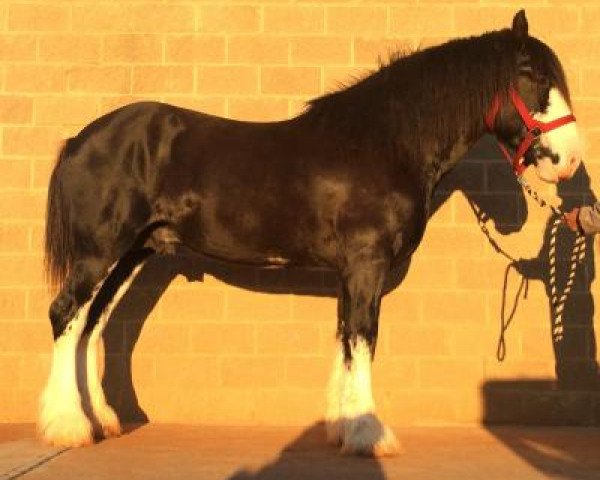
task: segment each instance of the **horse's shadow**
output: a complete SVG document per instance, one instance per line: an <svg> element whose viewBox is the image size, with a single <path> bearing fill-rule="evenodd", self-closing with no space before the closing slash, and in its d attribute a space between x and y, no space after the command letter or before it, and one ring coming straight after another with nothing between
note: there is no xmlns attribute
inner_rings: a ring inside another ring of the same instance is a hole
<svg viewBox="0 0 600 480"><path fill-rule="evenodd" d="M385 480L386 476L379 461L375 458L366 457L358 458L339 455L338 450L325 442L325 428L323 423L319 422L312 425L282 449L277 458L257 470L241 469L228 478L228 480L307 480L329 480L333 478L342 478L350 480Z"/></svg>
<svg viewBox="0 0 600 480"><path fill-rule="evenodd" d="M206 273L230 285L254 291L332 297L337 297L337 277L331 271L294 269L268 270L244 266L226 265L179 250L175 256L154 256L149 259L129 290L114 310L104 334L107 355L103 385L109 402L123 421L141 423L149 419L138 402L132 377L132 355L146 319L174 278L181 274L190 282L203 281ZM482 387L484 423L586 424L600 415L600 402L571 395L572 388L588 390L597 386L597 368L593 324L594 307L590 287L595 274L592 238L588 238L584 268L579 268L570 298L563 313L563 334L560 340L553 342L556 364L557 380L487 382ZM519 231L527 220L527 204L521 187L504 161L494 161L498 154L490 141L482 141L460 164L440 182L432 201L429 215L434 217L456 191L462 193L479 212L483 220L492 219L498 235L507 235ZM254 473L239 471L230 480L279 478L284 469L295 457L289 453L322 431L318 428L311 428L283 452L277 461ZM589 186L589 177L582 167L573 180L560 184L558 194L563 200L563 210L596 200ZM543 281L549 298L548 258L551 218L545 229L541 248L537 257L518 261L518 270L529 279ZM569 259L573 236L563 228L558 230L557 259ZM411 262L407 262L394 271L387 282L386 293L403 283ZM559 261L558 284L563 285L567 265ZM376 479L381 467L375 462L368 465ZM551 335L553 324L548 319L549 342L554 340ZM304 479L302 467L294 470Z"/></svg>

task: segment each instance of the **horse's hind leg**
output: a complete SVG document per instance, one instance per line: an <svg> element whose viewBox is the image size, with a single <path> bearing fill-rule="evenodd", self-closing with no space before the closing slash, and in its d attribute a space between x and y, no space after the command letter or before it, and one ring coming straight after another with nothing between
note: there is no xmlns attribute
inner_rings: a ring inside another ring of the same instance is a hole
<svg viewBox="0 0 600 480"><path fill-rule="evenodd" d="M53 355L50 375L40 401L40 409L38 429L43 439L50 444L64 446L79 446L93 442L93 429L90 421L83 411L78 385L79 376L82 372L77 370L77 358L81 335L84 330L92 301L108 272L109 266L107 261L95 258L76 261L60 292L50 307L50 315L54 337Z"/></svg>
<svg viewBox="0 0 600 480"><path fill-rule="evenodd" d="M329 441L341 445L343 453L381 456L398 454L400 446L392 431L377 418L372 392L371 375L371 364L376 342L380 301L387 263L370 258L368 262L355 262L354 267L344 276L342 292L340 299L338 334L340 338L340 350L336 358L328 392L327 432Z"/></svg>
<svg viewBox="0 0 600 480"><path fill-rule="evenodd" d="M118 417L106 400L102 386L98 362L99 358L99 350L102 345L102 334L114 308L119 302L141 269L146 258L154 252L150 249L144 249L132 253L120 260L103 285L102 290L96 298L103 304L99 306L101 310L93 325L88 325L87 332L91 326L91 332L84 335L82 342L86 352L87 390L89 397L89 406L99 434L106 438L120 435L121 429Z"/></svg>

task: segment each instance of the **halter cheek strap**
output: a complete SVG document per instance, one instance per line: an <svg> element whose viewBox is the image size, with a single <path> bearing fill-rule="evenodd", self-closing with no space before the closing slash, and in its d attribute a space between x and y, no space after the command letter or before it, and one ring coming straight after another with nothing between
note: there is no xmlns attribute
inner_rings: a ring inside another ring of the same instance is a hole
<svg viewBox="0 0 600 480"><path fill-rule="evenodd" d="M507 160L512 164L513 171L517 176L521 176L527 166L522 162L522 158L529 149L534 141L542 134L558 128L564 125L576 121L575 116L570 114L548 122L543 122L532 117L526 105L516 90L512 86L509 90L510 99L519 114L527 129L527 133L517 148L515 154L511 155L507 148L497 138L499 146ZM494 133L494 123L502 104L500 94L496 94L492 102L490 109L485 117L485 122L487 127L490 132Z"/></svg>

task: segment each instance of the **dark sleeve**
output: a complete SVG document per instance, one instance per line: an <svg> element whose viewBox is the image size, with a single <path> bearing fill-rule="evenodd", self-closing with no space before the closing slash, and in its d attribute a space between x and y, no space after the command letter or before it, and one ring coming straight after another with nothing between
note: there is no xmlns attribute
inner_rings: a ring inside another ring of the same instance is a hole
<svg viewBox="0 0 600 480"><path fill-rule="evenodd" d="M582 206L579 211L578 218L577 217L578 224L581 229L586 235L595 234L600 232L600 202L598 202L593 205L589 206Z"/></svg>

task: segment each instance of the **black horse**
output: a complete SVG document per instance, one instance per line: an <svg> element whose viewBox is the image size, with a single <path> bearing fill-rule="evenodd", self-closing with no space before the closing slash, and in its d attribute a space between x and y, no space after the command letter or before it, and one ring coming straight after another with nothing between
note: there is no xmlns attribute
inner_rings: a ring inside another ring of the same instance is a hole
<svg viewBox="0 0 600 480"><path fill-rule="evenodd" d="M121 428L114 412L107 404L97 375L96 352L110 308L89 316L99 294L116 301L127 288L127 282L107 292L102 286L114 272L135 274L145 259L154 252L170 252L177 242L205 256L236 263L279 266L325 266L338 272L340 287L338 331L340 349L329 384L328 437L348 453L391 454L399 448L394 435L375 416L370 371L377 338L379 307L386 274L408 259L423 237L435 185L488 129L525 158L516 158L515 169L534 164L541 179L554 182L572 176L579 162L577 131L570 115L570 99L562 67L551 49L530 35L523 10L514 17L512 28L448 43L394 59L354 85L311 101L305 113L284 122L254 123L229 120L160 103L139 103L123 107L96 120L64 144L50 181L45 246L49 279L61 289L49 309L55 341L52 368L41 402L40 431L48 442L64 445L80 445L93 441L94 427L105 436L118 434ZM77 382L87 381L89 410L85 416Z"/></svg>

